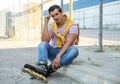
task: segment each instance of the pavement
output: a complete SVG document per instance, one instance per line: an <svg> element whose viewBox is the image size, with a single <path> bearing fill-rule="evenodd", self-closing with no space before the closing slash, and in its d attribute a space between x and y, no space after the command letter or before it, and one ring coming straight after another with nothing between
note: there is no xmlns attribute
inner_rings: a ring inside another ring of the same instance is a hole
<svg viewBox="0 0 120 84"><path fill-rule="evenodd" d="M120 45L110 46L104 46L104 52L100 52L96 51L97 47L98 46L88 46L80 45L78 46L79 52L79 56L76 58L72 64L64 67L57 71L60 73L71 78L72 78L80 83L85 84L120 84L120 50ZM18 41L0 41L0 49L6 49L10 51L11 49L16 50L17 47L21 48L19 52L23 55L22 56L24 55L24 58L20 57L18 57L19 60L19 58L29 63L29 62L33 63L38 59L33 57L31 58L26 54L30 53L32 55L37 55L37 50L36 48L39 42L31 41L32 42ZM14 66L18 67L19 66L13 64L16 64L16 61L11 58L5 58L8 60L13 60L12 63L13 63L12 67ZM1 50L2 54L1 52L0 54L3 55L8 52L2 51ZM10 54L15 55L17 54L15 50L15 53L7 53ZM0 66L3 67L4 67L4 63L0 63L1 64ZM0 76L0 80L2 80L4 78ZM2 72L3 71L7 68L2 68ZM24 64L21 62L20 66L22 66ZM25 50L27 50L26 52L27 53L22 53L23 51L25 52ZM30 49L34 47L36 49ZM2 62L5 59L1 59ZM20 76L21 75L16 76L19 78ZM31 52L34 50L36 52ZM0 72L0 74L4 76L4 74L1 74ZM5 64L9 66L7 63ZM1 73L1 68L0 71ZM14 69L13 67L12 69ZM11 72L10 74L12 74ZM19 81L21 81L20 79ZM76 84L75 82L74 84ZM27 59L24 59L25 58Z"/></svg>
<svg viewBox="0 0 120 84"><path fill-rule="evenodd" d="M68 75L71 77L72 77L81 82L84 84L120 84L120 66L119 68L120 64L120 51L118 52L112 52L108 51L104 52L95 52L86 50L81 47L79 47L79 51L80 53L79 55L72 64L72 65L67 66L67 68L63 68L61 71L61 73L65 73L63 74Z"/></svg>

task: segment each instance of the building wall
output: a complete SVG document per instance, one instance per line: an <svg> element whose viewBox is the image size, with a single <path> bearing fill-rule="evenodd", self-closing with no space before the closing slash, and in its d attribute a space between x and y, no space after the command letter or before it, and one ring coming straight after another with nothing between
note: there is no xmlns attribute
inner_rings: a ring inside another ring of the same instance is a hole
<svg viewBox="0 0 120 84"><path fill-rule="evenodd" d="M99 6L97 5L98 6L87 7L89 8L84 8L73 11L73 19L78 23L81 28L98 28L99 24ZM120 1L113 1L115 2L105 3L103 6L103 28L108 29L120 29Z"/></svg>
<svg viewBox="0 0 120 84"><path fill-rule="evenodd" d="M22 13L16 14L14 21L15 22L16 36L18 38L21 40L39 40L40 38L41 28L40 24L41 26L41 20L40 16L41 12L40 14L40 8L39 7L35 7L39 4L37 3L36 2L36 6L34 2L33 5L31 2L30 7L30 8L34 8L28 11L27 8L28 10L27 6L24 5L25 8L23 9L26 9L21 12Z"/></svg>
<svg viewBox="0 0 120 84"><path fill-rule="evenodd" d="M0 13L0 36L6 36L6 14L7 10L1 10Z"/></svg>
<svg viewBox="0 0 120 84"><path fill-rule="evenodd" d="M41 15L40 7L34 7L38 5L38 3L30 3L30 9L31 7L35 8L29 11L27 10L28 8L28 4L24 5L24 10L16 13L13 20L13 25L15 28L15 36L19 38L19 39L34 40L39 40L42 28L41 27L41 23L42 23L40 15ZM94 28L94 29L98 28L99 24L99 0L77 0L73 2L73 19L79 24L80 28ZM120 29L120 0L104 0L103 11L103 25L104 29ZM0 35L5 35L6 29L6 14L7 10L2 10L4 11L0 11L0 26L1 32L0 30ZM63 11L64 9L65 13L69 15L69 4L64 4L63 7ZM47 10L44 10L43 15L44 16L48 14Z"/></svg>
<svg viewBox="0 0 120 84"><path fill-rule="evenodd" d="M73 16L72 20L73 19L79 24L80 28L98 28L99 26L99 0L77 0L73 2ZM120 29L120 0L103 0L103 28L108 29ZM62 3L64 4L63 7L64 12L69 15L69 3L67 4ZM46 10L44 10L44 15L48 15L48 11Z"/></svg>

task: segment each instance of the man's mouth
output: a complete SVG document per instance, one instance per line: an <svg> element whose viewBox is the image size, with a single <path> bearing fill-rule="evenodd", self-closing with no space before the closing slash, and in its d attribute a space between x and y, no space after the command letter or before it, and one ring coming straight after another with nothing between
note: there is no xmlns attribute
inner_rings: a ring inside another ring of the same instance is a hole
<svg viewBox="0 0 120 84"><path fill-rule="evenodd" d="M57 22L60 20L58 19L54 20Z"/></svg>

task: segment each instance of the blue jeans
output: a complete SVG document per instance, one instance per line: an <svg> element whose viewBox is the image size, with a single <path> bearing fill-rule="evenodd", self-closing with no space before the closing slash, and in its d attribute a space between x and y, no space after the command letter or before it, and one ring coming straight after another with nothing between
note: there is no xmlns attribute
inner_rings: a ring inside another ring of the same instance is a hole
<svg viewBox="0 0 120 84"><path fill-rule="evenodd" d="M55 48L53 47L47 42L42 41L38 46L38 62L43 62L47 64L48 64L48 59L51 61L56 57L59 52L60 52L61 48ZM66 52L65 52L61 58L60 65L61 68L62 66L70 64L74 59L75 58L77 57L79 53L78 49L74 46L72 46L68 48Z"/></svg>

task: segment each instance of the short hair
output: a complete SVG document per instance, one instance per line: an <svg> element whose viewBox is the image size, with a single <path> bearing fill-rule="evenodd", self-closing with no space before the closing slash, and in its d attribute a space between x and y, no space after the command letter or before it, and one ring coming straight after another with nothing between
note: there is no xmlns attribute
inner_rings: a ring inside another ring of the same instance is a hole
<svg viewBox="0 0 120 84"><path fill-rule="evenodd" d="M62 13L62 10L60 6L58 5L52 5L48 10L49 14L51 13L49 12L55 11L53 10L58 9L59 12Z"/></svg>

